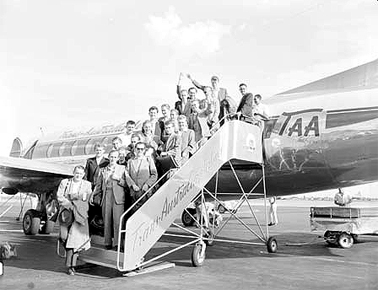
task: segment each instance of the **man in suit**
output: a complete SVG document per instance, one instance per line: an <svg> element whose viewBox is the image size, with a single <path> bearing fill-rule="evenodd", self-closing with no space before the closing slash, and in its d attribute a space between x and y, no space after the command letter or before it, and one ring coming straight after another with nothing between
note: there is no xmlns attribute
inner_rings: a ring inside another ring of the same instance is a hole
<svg viewBox="0 0 378 290"><path fill-rule="evenodd" d="M153 159L150 157L145 156L146 145L142 142L138 142L135 147L135 156L128 161L127 169L125 175L126 182L130 189L130 193L133 203L139 199L157 180L157 171ZM146 197L142 199L134 209L134 211L138 209L143 203L147 199L147 195Z"/></svg>
<svg viewBox="0 0 378 290"><path fill-rule="evenodd" d="M247 85L245 83L241 83L240 85L239 83L239 90L242 96L242 97L246 95L247 93Z"/></svg>
<svg viewBox="0 0 378 290"><path fill-rule="evenodd" d="M153 106L149 108L149 113L150 121L152 125L152 129L153 135L155 135L159 137L160 139L162 131L161 130L160 123L158 117L158 108L155 106Z"/></svg>
<svg viewBox="0 0 378 290"><path fill-rule="evenodd" d="M85 174L84 179L92 183L92 190L94 187L101 168L105 167L109 164L109 160L104 156L105 149L104 151L104 145L97 143L94 147L96 156L93 157L88 159L87 160L85 168Z"/></svg>
<svg viewBox="0 0 378 290"><path fill-rule="evenodd" d="M188 125L189 129L192 129L195 133L195 141L197 142L201 140L202 140L202 143L211 135L209 127L207 123L208 116L212 113L211 109L207 108L208 109L200 109L198 100L196 100L192 102L192 109L193 113L190 114L188 121Z"/></svg>
<svg viewBox="0 0 378 290"><path fill-rule="evenodd" d="M254 97L252 93L246 93L242 98L238 106L237 110L238 114L239 112L243 115L252 118L254 117L254 112L255 106Z"/></svg>
<svg viewBox="0 0 378 290"><path fill-rule="evenodd" d="M175 102L175 109L179 111L179 115L188 115L190 112L190 104L191 96L189 99L188 95L188 91L186 89L182 89L181 85L182 77L183 79L183 75L180 71L179 80L176 89L177 97L178 95L179 100Z"/></svg>
<svg viewBox="0 0 378 290"><path fill-rule="evenodd" d="M182 115L181 114L178 118L179 134L181 137L181 158L182 156L181 164L184 164L195 151L196 145L195 139L195 135L194 131L188 128L188 125L186 116Z"/></svg>
<svg viewBox="0 0 378 290"><path fill-rule="evenodd" d="M161 132L161 136L157 136L164 142L168 136L166 135L165 130L165 122L169 120L170 120L170 105L168 104L163 104L162 106L161 104L161 109L162 117L161 117L158 119Z"/></svg>
<svg viewBox="0 0 378 290"><path fill-rule="evenodd" d="M229 96L226 89L224 88L219 87L219 78L216 76L212 76L211 79L211 86L215 97L217 97L219 101L220 107L220 112L218 117L220 120L224 116L230 113L235 113L236 109L236 104L234 100ZM203 91L207 87L205 86L200 84L188 74L187 76L192 82L195 86Z"/></svg>
<svg viewBox="0 0 378 290"><path fill-rule="evenodd" d="M177 164L177 166L179 166L181 161L181 139L179 135L174 132L175 128L173 121L170 120L165 123L165 129L167 137L166 141L163 145L161 150L160 157L164 158L171 157Z"/></svg>
<svg viewBox="0 0 378 290"><path fill-rule="evenodd" d="M104 236L106 249L112 249L112 230L114 234L114 245L117 247L119 235L119 228L120 218L124 211L125 195L124 187L125 185L125 166L117 164L119 157L119 152L116 150L111 150L108 155L109 161L109 165L101 169L96 185L91 197L91 203L93 203L93 198L99 194L101 197L101 204L104 223Z"/></svg>

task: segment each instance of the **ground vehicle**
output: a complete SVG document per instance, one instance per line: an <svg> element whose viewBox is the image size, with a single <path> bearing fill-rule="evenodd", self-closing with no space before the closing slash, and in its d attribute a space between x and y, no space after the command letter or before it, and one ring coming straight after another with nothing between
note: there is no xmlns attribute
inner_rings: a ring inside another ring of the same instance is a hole
<svg viewBox="0 0 378 290"><path fill-rule="evenodd" d="M335 207L310 207L310 215L311 231L325 231L324 238L327 243L333 245L337 245L343 248L350 248L357 239L358 235L365 234L378 234L378 213L377 208L368 207L368 208L342 207L339 206Z"/></svg>

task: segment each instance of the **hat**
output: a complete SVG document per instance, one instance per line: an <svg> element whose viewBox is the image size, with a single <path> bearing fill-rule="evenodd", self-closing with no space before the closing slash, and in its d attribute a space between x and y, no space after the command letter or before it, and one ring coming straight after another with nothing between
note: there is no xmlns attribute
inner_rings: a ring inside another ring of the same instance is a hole
<svg viewBox="0 0 378 290"><path fill-rule="evenodd" d="M73 211L71 209L63 208L60 213L59 216L59 221L60 225L67 226L67 227L71 225L73 223L74 219Z"/></svg>
<svg viewBox="0 0 378 290"><path fill-rule="evenodd" d="M215 80L219 81L219 78L217 76L213 76L212 75L211 80Z"/></svg>

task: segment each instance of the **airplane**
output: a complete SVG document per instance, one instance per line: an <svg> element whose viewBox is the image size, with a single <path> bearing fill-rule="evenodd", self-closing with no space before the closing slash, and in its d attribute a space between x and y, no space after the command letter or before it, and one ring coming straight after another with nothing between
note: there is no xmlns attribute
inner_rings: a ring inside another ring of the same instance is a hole
<svg viewBox="0 0 378 290"><path fill-rule="evenodd" d="M378 59L362 65L279 94L263 101L268 106L272 116L265 124L263 135L263 149L267 196L283 196L363 184L377 181L378 173ZM122 125L95 128L85 132L75 133L71 131L62 133L56 139L39 139L24 151L20 139L16 138L13 143L10 157L0 157L0 186L3 193L14 194L21 192L31 192L39 195L39 204L36 210L28 210L24 216L23 229L26 234L35 234L41 231L45 233L49 232L46 204L53 196L61 179L72 175L73 165L83 164L88 157L94 155L94 144L99 142L109 144L112 138L121 133ZM235 181L230 165L225 164L218 173L218 178L213 177L205 187L210 191L216 190L223 200L234 199L240 194L240 185ZM261 176L261 169L237 159L234 168L245 191L249 191ZM258 192L264 191L259 185ZM40 230L40 222L44 226Z"/></svg>

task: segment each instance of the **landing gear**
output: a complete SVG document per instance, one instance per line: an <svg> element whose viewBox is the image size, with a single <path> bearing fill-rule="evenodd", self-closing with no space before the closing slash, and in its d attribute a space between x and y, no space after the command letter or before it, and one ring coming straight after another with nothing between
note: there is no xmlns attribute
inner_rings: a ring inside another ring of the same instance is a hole
<svg viewBox="0 0 378 290"><path fill-rule="evenodd" d="M271 236L268 240L266 246L267 244L267 249L269 253L276 253L278 246L276 239L272 237Z"/></svg>
<svg viewBox="0 0 378 290"><path fill-rule="evenodd" d="M202 241L198 241L200 242L196 243L193 249L191 257L192 265L195 267L199 267L203 265L205 260L206 254L206 244Z"/></svg>
<svg viewBox="0 0 378 290"><path fill-rule="evenodd" d="M34 235L38 233L40 228L40 219L38 211L31 209L30 209L24 214L23 223L23 230L26 235Z"/></svg>

